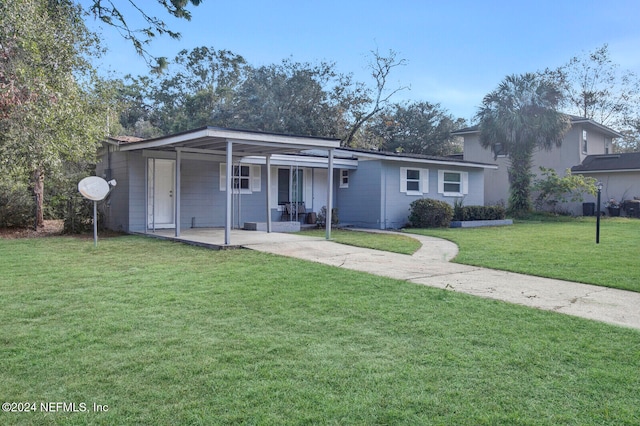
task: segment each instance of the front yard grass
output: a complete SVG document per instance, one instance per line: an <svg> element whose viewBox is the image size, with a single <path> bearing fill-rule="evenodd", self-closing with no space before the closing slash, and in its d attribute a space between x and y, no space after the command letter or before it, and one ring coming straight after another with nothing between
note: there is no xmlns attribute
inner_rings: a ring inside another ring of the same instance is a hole
<svg viewBox="0 0 640 426"><path fill-rule="evenodd" d="M404 254L411 255L421 247L421 243L414 238L399 234L368 232L356 231L344 229L332 229L331 234L331 240L338 243L355 246ZM326 236L326 230L322 229L301 230L300 234L321 237Z"/></svg>
<svg viewBox="0 0 640 426"><path fill-rule="evenodd" d="M56 238L0 241L0 399L4 402L50 402L85 403L89 412L0 413L1 424L426 424L583 425L640 423L640 332L586 320L298 260L245 250L216 252L169 242L129 236L101 239L96 250L91 240ZM109 406L107 412L92 412L93 403Z"/></svg>
<svg viewBox="0 0 640 426"><path fill-rule="evenodd" d="M615 288L640 292L640 265L637 258L640 253L640 221L636 219L616 218L608 218L601 221L600 244L595 243L596 226L595 218L577 218L557 221L518 221L512 226L484 228L430 229L407 229L408 232L444 238L456 243L460 250L455 262L533 275L586 283Z"/></svg>

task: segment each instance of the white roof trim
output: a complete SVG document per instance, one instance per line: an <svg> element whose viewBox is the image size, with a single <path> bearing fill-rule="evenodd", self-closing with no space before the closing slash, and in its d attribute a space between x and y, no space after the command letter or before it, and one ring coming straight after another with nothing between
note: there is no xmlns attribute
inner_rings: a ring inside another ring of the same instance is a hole
<svg viewBox="0 0 640 426"><path fill-rule="evenodd" d="M202 129L139 142L133 142L120 145L120 151L126 151L166 147L190 142L201 139L214 139L231 141L233 143L274 148L293 149L299 150L312 148L325 149L339 148L341 142L337 139L331 139L253 132L229 129L211 128L204 128Z"/></svg>
<svg viewBox="0 0 640 426"><path fill-rule="evenodd" d="M348 151L336 150L334 155L351 155L356 157L360 157L410 163L433 164L440 165L453 166L471 168L494 169L498 169L498 165L476 163L442 159L443 160L394 155L385 155L384 153Z"/></svg>

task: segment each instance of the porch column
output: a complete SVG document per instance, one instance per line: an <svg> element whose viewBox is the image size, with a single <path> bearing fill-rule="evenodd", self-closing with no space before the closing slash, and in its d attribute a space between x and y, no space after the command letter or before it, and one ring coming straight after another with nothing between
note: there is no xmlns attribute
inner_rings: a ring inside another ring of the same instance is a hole
<svg viewBox="0 0 640 426"><path fill-rule="evenodd" d="M175 236L176 238L180 236L181 210L181 153L181 149L176 148L176 160L175 183Z"/></svg>
<svg viewBox="0 0 640 426"><path fill-rule="evenodd" d="M272 229L271 216L271 169L271 154L266 155L266 165L267 179L266 186L267 184L266 193L267 198L266 203L267 212L266 210L267 216L267 233L271 233Z"/></svg>
<svg viewBox="0 0 640 426"><path fill-rule="evenodd" d="M326 238L328 241L331 237L332 210L333 188L333 149L328 149L328 168L327 191L327 208L325 222L326 220Z"/></svg>
<svg viewBox="0 0 640 426"><path fill-rule="evenodd" d="M232 142L229 140L227 140L226 159L226 210L225 233L225 245L230 245L230 238L232 218L232 175L233 169L232 158Z"/></svg>

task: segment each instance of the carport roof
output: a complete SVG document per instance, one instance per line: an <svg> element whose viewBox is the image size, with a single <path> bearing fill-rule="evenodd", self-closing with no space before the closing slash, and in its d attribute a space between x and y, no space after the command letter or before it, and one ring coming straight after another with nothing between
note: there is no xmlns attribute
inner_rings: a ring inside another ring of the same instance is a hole
<svg viewBox="0 0 640 426"><path fill-rule="evenodd" d="M632 153L625 153L601 155L593 155L587 156L581 165L572 167L572 172L579 173L597 173L631 171L640 171L640 152L634 152Z"/></svg>
<svg viewBox="0 0 640 426"><path fill-rule="evenodd" d="M340 139L281 134L215 127L210 126L157 138L131 142L119 141L118 147L122 151L131 151L149 149L174 151L178 149L188 152L217 153L222 154L226 152L227 142L233 142L233 156L248 156L255 155L259 156L278 153L293 153L309 149L331 149L340 147Z"/></svg>

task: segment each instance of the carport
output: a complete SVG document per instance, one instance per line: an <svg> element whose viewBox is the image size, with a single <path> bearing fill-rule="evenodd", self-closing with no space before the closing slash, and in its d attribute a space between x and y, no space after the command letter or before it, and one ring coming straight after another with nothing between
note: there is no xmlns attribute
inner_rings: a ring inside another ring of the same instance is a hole
<svg viewBox="0 0 640 426"><path fill-rule="evenodd" d="M246 157L265 157L267 173L265 210L267 214L267 233L272 231L271 204L271 157L275 154L295 154L307 150L321 150L327 152L328 171L327 176L327 199L326 238L329 239L331 234L331 213L333 205L333 177L334 149L340 148L340 140L336 139L279 134L213 127L206 127L190 131L163 137L125 144L119 147L119 151L147 151L175 153L176 162L174 207L175 211L175 237L179 239L181 232L180 226L181 204L181 163L183 154L220 156L226 160L226 188L224 240L225 245L231 245L233 180L233 162Z"/></svg>

